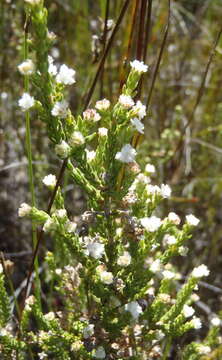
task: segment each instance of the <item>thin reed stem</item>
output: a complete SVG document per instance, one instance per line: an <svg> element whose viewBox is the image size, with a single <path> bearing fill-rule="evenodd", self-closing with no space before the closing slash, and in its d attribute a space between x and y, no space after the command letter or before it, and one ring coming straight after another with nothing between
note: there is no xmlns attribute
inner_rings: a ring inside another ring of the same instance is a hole
<svg viewBox="0 0 222 360"><path fill-rule="evenodd" d="M32 143L31 139L30 116L30 112L26 111L25 115L26 131L26 147L28 162L29 187L31 196L31 203L34 208L36 204L35 196L34 179L33 171L32 158ZM37 285L35 290L38 301L41 307L41 286L39 277L38 264L38 257L36 257L34 264L36 280ZM28 58L28 35L29 19L27 14L24 30L24 60ZM32 222L32 234L33 248L35 249L37 242L37 229L36 225ZM29 76L25 75L24 78L24 84L25 92L28 93L29 91Z"/></svg>
<svg viewBox="0 0 222 360"><path fill-rule="evenodd" d="M163 355L162 360L167 360L170 350L172 341L172 338L170 337L168 337L166 343Z"/></svg>
<svg viewBox="0 0 222 360"><path fill-rule="evenodd" d="M84 111L88 106L89 104L96 85L99 77L103 68L104 64L104 63L111 48L113 41L121 23L128 7L130 2L130 0L126 0L121 10L120 14L118 18L115 26L113 30L108 43L104 51L101 59L95 76L91 86L88 93L86 97L86 100L84 104Z"/></svg>

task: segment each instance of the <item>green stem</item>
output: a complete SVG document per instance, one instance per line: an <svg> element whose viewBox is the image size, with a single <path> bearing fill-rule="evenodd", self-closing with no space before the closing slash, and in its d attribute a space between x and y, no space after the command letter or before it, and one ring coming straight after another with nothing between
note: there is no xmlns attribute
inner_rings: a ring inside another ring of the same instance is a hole
<svg viewBox="0 0 222 360"><path fill-rule="evenodd" d="M34 208L36 204L35 198L34 179L33 173L32 158L31 136L30 123L30 115L29 111L26 111L25 115L26 129L26 147L28 162L28 167L29 185L31 197L31 204ZM35 263L35 271L36 283L35 294L39 303L40 308L41 306L41 288L39 276L39 272L38 259L36 256ZM24 60L28 58L28 14L26 18L24 37ZM36 225L35 225L32 220L32 235L33 249L35 249L37 242L37 229ZM24 78L24 84L25 92L29 93L29 77L25 75Z"/></svg>
<svg viewBox="0 0 222 360"><path fill-rule="evenodd" d="M163 355L162 360L166 360L169 354L171 346L172 340L171 336L170 338L169 336L166 341L166 343Z"/></svg>

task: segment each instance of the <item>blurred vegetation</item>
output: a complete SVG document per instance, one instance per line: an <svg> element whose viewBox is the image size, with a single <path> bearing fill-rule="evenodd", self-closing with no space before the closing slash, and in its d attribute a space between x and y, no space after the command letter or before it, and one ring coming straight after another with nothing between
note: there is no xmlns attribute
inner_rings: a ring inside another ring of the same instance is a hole
<svg viewBox="0 0 222 360"><path fill-rule="evenodd" d="M142 167L148 162L152 162L157 168L157 181L167 183L172 186L174 196L168 206L180 215L192 212L201 219L201 224L193 237L189 260L180 265L186 273L197 261L206 263L211 269L210 283L216 288L210 288L207 283L202 283L205 304L200 304L201 311L208 313L209 306L219 311L219 301L222 295L221 281L222 251L221 203L222 177L222 127L221 123L222 109L221 79L222 61L222 38L220 38L206 76L206 83L202 84L207 65L216 39L221 29L222 7L220 0L171 0L170 24L145 123L146 131L141 149L144 161ZM19 267L21 273L17 275L17 282L22 280L30 259L31 241L27 232L27 225L17 220L17 208L24 199L28 200L25 150L24 145L25 130L24 119L17 106L18 99L23 91L23 81L17 70L17 66L22 60L22 48L24 20L23 0L1 0L0 7L0 185L1 250ZM49 0L45 2L49 11L49 28L58 36L51 53L57 63L64 63L76 69L78 86L74 87L69 94L72 111L77 113L82 110L105 46L110 37L111 29L107 33L107 37L103 36L104 20L109 2L108 18L116 22L124 2L123 0L108 1L98 0ZM128 69L129 61L138 57L139 49L141 19L139 11L136 7L137 1L131 1L116 36L102 73L96 86L94 97L106 97L112 100L117 98L121 84ZM141 86L142 99L145 104L149 95L157 61L166 28L169 9L167 1L151 0L147 2L151 15L144 27L142 38L144 59L150 69ZM46 207L48 195L40 181L47 172L57 173L58 163L45 137L45 128L37 118L32 118L33 133L32 137L33 147L36 190L41 207ZM84 206L84 196L80 191L69 186L69 179L65 178L68 203L79 213ZM38 195L44 191L44 197Z"/></svg>

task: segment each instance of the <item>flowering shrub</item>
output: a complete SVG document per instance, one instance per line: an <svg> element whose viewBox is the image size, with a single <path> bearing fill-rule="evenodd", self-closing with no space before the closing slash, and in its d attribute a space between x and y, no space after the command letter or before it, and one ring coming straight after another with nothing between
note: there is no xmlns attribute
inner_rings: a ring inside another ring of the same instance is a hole
<svg viewBox="0 0 222 360"><path fill-rule="evenodd" d="M19 217L29 217L34 224L41 225L44 233L50 234L54 242L54 251L46 253L44 270L56 301L49 299L44 312L40 296L32 295L26 298L17 327L12 315L10 301L4 286L4 268L0 267L0 344L3 358L29 359L33 358L46 359L169 359L173 339L182 336L191 329L198 331L202 326L201 321L195 314L196 291L200 279L209 275L209 270L203 264L194 268L184 281L172 261L174 256L187 254L186 241L190 238L192 228L200 222L193 214L187 215L184 222L172 211L164 218L158 217L158 204L171 196L171 188L166 184L152 185L150 176L156 170L152 164L147 164L143 172L136 161L139 157L134 142L135 136L144 132L143 119L146 115L146 108L140 100L134 101L138 84L143 73L148 72L148 67L142 62L135 60L130 63L131 69L121 94L114 105L107 99L98 100L93 108L87 109L77 117L72 114L65 96L65 89L76 82L75 71L64 64L58 70L48 52L53 41L47 29L47 12L41 0L27 1L27 13L31 16L33 28L32 47L35 60L25 59L18 67L22 75L31 79L34 95L25 91L18 103L22 111L34 110L46 125L48 134L58 157L63 160L71 179L83 189L87 196L87 209L77 223L72 221L66 207L62 188L58 187L50 214L26 203L21 204L18 213ZM177 356L183 360L198 359L214 350L219 343L218 333L221 320L216 316L212 320L209 332L204 340L186 345ZM43 183L53 193L58 182L54 174L44 176Z"/></svg>

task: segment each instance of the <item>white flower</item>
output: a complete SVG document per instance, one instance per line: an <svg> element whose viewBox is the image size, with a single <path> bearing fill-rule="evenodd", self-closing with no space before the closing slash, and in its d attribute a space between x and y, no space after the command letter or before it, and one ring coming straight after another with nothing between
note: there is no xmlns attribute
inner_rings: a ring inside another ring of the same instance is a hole
<svg viewBox="0 0 222 360"><path fill-rule="evenodd" d="M102 117L98 114L100 113L95 112L97 111L93 109L88 109L84 111L83 114L83 118L88 121L98 122L101 118Z"/></svg>
<svg viewBox="0 0 222 360"><path fill-rule="evenodd" d="M107 25L107 29L108 31L111 30L115 23L113 19L108 19L107 22L106 27ZM105 22L101 25L103 25L103 29L102 27L103 31L105 27Z"/></svg>
<svg viewBox="0 0 222 360"><path fill-rule="evenodd" d="M122 95L119 96L119 100L118 100L121 105L125 108L127 109L131 108L134 104L134 102L132 98L130 96L122 94Z"/></svg>
<svg viewBox="0 0 222 360"><path fill-rule="evenodd" d="M194 292L191 296L191 298L192 302L196 302L200 300L200 297L195 293Z"/></svg>
<svg viewBox="0 0 222 360"><path fill-rule="evenodd" d="M182 309L183 315L186 317L184 318L188 318L192 316L193 316L194 312L195 312L194 308L185 304L183 307L183 311Z"/></svg>
<svg viewBox="0 0 222 360"><path fill-rule="evenodd" d="M128 163L133 162L135 161L135 157L137 153L135 149L129 144L127 144L123 146L120 152L117 152L115 159L120 161L124 163Z"/></svg>
<svg viewBox="0 0 222 360"><path fill-rule="evenodd" d="M26 203L22 203L19 208L18 211L18 216L20 217L24 217L30 215L32 208L31 206Z"/></svg>
<svg viewBox="0 0 222 360"><path fill-rule="evenodd" d="M178 251L179 255L184 256L186 256L189 250L188 247L184 246L180 246L178 249Z"/></svg>
<svg viewBox="0 0 222 360"><path fill-rule="evenodd" d="M61 100L63 101L59 101L55 103L51 111L51 113L53 116L57 116L61 118L66 118L68 113L68 102L65 100Z"/></svg>
<svg viewBox="0 0 222 360"><path fill-rule="evenodd" d="M65 225L65 228L68 233L70 233L75 232L77 225L76 223L71 221L67 221Z"/></svg>
<svg viewBox="0 0 222 360"><path fill-rule="evenodd" d="M145 168L145 172L149 174L155 173L156 170L154 165L149 163L147 164L146 164Z"/></svg>
<svg viewBox="0 0 222 360"><path fill-rule="evenodd" d="M221 322L220 318L216 316L212 318L210 322L211 322L212 326L220 326Z"/></svg>
<svg viewBox="0 0 222 360"><path fill-rule="evenodd" d="M23 75L31 75L34 71L35 67L33 61L31 59L27 59L21 63L18 67L19 72Z"/></svg>
<svg viewBox="0 0 222 360"><path fill-rule="evenodd" d="M27 311L31 311L31 307L34 305L35 301L35 297L32 295L28 297L25 301L25 310Z"/></svg>
<svg viewBox="0 0 222 360"><path fill-rule="evenodd" d="M90 324L83 329L83 335L84 339L86 339L90 337L94 334L94 324Z"/></svg>
<svg viewBox="0 0 222 360"><path fill-rule="evenodd" d="M198 225L200 220L198 218L191 214L190 214L186 216L186 220L188 225L192 226L196 226Z"/></svg>
<svg viewBox="0 0 222 360"><path fill-rule="evenodd" d="M146 116L146 106L142 104L140 100L138 100L135 105L132 110L136 115L139 119L140 120Z"/></svg>
<svg viewBox="0 0 222 360"><path fill-rule="evenodd" d="M1 263L0 265L0 274L4 273L3 272L3 267Z"/></svg>
<svg viewBox="0 0 222 360"><path fill-rule="evenodd" d="M99 273L100 279L103 283L108 285L112 283L113 283L113 274L111 272L103 271Z"/></svg>
<svg viewBox="0 0 222 360"><path fill-rule="evenodd" d="M71 346L71 351L75 353L80 350L83 344L83 342L79 340L77 340L73 342Z"/></svg>
<svg viewBox="0 0 222 360"><path fill-rule="evenodd" d="M56 145L55 148L55 150L56 154L62 158L66 158L69 154L71 149L70 148L68 144L67 144L63 139L61 143Z"/></svg>
<svg viewBox="0 0 222 360"><path fill-rule="evenodd" d="M107 30L111 30L115 23L113 19L108 19L107 24Z"/></svg>
<svg viewBox="0 0 222 360"><path fill-rule="evenodd" d="M147 72L148 68L148 66L144 64L144 62L143 61L135 60L131 62L130 63L132 69L133 69L140 74Z"/></svg>
<svg viewBox="0 0 222 360"><path fill-rule="evenodd" d="M75 83L75 70L72 69L68 67L64 64L60 67L60 68L59 72L56 77L56 81L57 83L61 83L65 85L71 85Z"/></svg>
<svg viewBox="0 0 222 360"><path fill-rule="evenodd" d="M107 136L108 132L108 129L104 127L98 129L98 133L101 137L106 136Z"/></svg>
<svg viewBox="0 0 222 360"><path fill-rule="evenodd" d="M51 321L55 319L55 313L51 311L51 312L48 313L44 315L44 317L47 321Z"/></svg>
<svg viewBox="0 0 222 360"><path fill-rule="evenodd" d="M53 76L55 76L57 73L57 69L56 65L53 64L54 61L52 57L50 56L48 56L48 62L49 64L48 69L48 73Z"/></svg>
<svg viewBox="0 0 222 360"><path fill-rule="evenodd" d="M69 145L72 147L79 146L83 145L85 143L85 139L81 132L79 131L74 131L70 137L69 141Z"/></svg>
<svg viewBox="0 0 222 360"><path fill-rule="evenodd" d="M119 256L117 260L117 264L120 266L126 267L127 266L131 263L131 256L129 252L125 251L124 251L123 255Z"/></svg>
<svg viewBox="0 0 222 360"><path fill-rule="evenodd" d="M150 266L149 270L150 268L150 272L151 271L155 273L160 271L162 266L160 259L156 259Z"/></svg>
<svg viewBox="0 0 222 360"><path fill-rule="evenodd" d="M155 185L148 184L146 187L147 193L153 195L159 195L161 192L161 190L159 186Z"/></svg>
<svg viewBox="0 0 222 360"><path fill-rule="evenodd" d="M191 321L194 328L195 329L200 329L202 326L201 320L197 317L195 315Z"/></svg>
<svg viewBox="0 0 222 360"><path fill-rule="evenodd" d="M57 218L62 219L67 217L67 213L66 209L57 209L54 213Z"/></svg>
<svg viewBox="0 0 222 360"><path fill-rule="evenodd" d="M136 319L137 319L142 312L142 308L138 303L137 301L133 301L131 302L127 304L126 303L124 307L125 311L126 311L130 312L133 318Z"/></svg>
<svg viewBox="0 0 222 360"><path fill-rule="evenodd" d="M93 150L89 151L91 150L86 149L85 152L86 150L86 156L88 161L93 161L91 160L95 159L96 156L96 152Z"/></svg>
<svg viewBox="0 0 222 360"><path fill-rule="evenodd" d="M169 221L176 225L179 225L181 221L180 217L175 213L174 212L170 212L168 215L168 217L167 217Z"/></svg>
<svg viewBox="0 0 222 360"><path fill-rule="evenodd" d="M208 346L206 346L201 344L199 345L198 346L198 351L200 354L204 354L205 355L210 353L211 352L211 348Z"/></svg>
<svg viewBox="0 0 222 360"><path fill-rule="evenodd" d="M105 251L104 244L97 242L92 242L93 243L89 243L87 246L88 251L91 256L96 259L99 259L104 255Z"/></svg>
<svg viewBox="0 0 222 360"><path fill-rule="evenodd" d="M53 220L55 219L49 218L48 218L44 224L43 229L43 231L47 233L48 232L52 231L53 229L54 231L57 225L55 221Z"/></svg>
<svg viewBox="0 0 222 360"><path fill-rule="evenodd" d="M143 174L144 173L139 173L141 174L138 174L135 180L136 182L140 182L145 184L149 184L150 182L150 178Z"/></svg>
<svg viewBox="0 0 222 360"><path fill-rule="evenodd" d="M35 101L34 98L27 93L24 93L20 99L19 99L18 103L22 110L23 111L25 111L29 109L34 106Z"/></svg>
<svg viewBox="0 0 222 360"><path fill-rule="evenodd" d="M45 185L50 188L51 188L55 187L57 180L56 181L56 176L51 174L50 174L46 176L45 176L42 181L44 185Z"/></svg>
<svg viewBox="0 0 222 360"><path fill-rule="evenodd" d="M144 125L138 118L134 118L130 120L132 125L134 126L139 133L144 134Z"/></svg>
<svg viewBox="0 0 222 360"><path fill-rule="evenodd" d="M2 92L0 95L2 100L6 100L8 97L8 93L6 92Z"/></svg>
<svg viewBox="0 0 222 360"><path fill-rule="evenodd" d="M163 243L165 246L168 245L172 245L176 243L176 241L177 241L175 236L169 234L165 234L163 238Z"/></svg>
<svg viewBox="0 0 222 360"><path fill-rule="evenodd" d="M173 272L168 270L164 270L162 273L164 278L170 280L174 278L175 278L176 274Z"/></svg>
<svg viewBox="0 0 222 360"><path fill-rule="evenodd" d="M104 348L101 346L99 346L96 350L93 356L98 359L105 359L106 355Z"/></svg>
<svg viewBox="0 0 222 360"><path fill-rule="evenodd" d="M161 187L161 194L163 198L169 198L171 195L172 190L171 189L169 186L169 185L162 184Z"/></svg>
<svg viewBox="0 0 222 360"><path fill-rule="evenodd" d="M44 352L40 352L39 354L38 352L39 358L39 360L43 360L47 358L47 354ZM24 0L27 1L29 0Z"/></svg>
<svg viewBox="0 0 222 360"><path fill-rule="evenodd" d="M162 223L161 219L155 216L150 216L152 217L146 217L141 219L141 223L144 228L148 231L150 232L154 232L159 229L159 228L162 224Z"/></svg>
<svg viewBox="0 0 222 360"><path fill-rule="evenodd" d="M25 0L25 2L31 5L37 5L41 3L41 0Z"/></svg>
<svg viewBox="0 0 222 360"><path fill-rule="evenodd" d="M30 306L34 305L35 301L35 297L32 295L30 295L25 301L25 305L29 305Z"/></svg>
<svg viewBox="0 0 222 360"><path fill-rule="evenodd" d="M56 275L60 276L61 274L62 276L62 269L60 268L56 268L55 271Z"/></svg>
<svg viewBox="0 0 222 360"><path fill-rule="evenodd" d="M106 99L102 99L104 100L100 100L96 102L95 107L98 110L103 111L107 110L110 106L110 101Z"/></svg>
<svg viewBox="0 0 222 360"><path fill-rule="evenodd" d="M200 278L206 276L208 276L210 272L209 271L206 265L203 264L199 266L194 268L191 275L196 278Z"/></svg>

